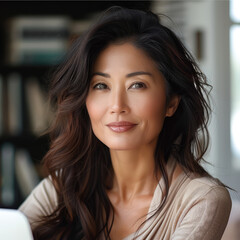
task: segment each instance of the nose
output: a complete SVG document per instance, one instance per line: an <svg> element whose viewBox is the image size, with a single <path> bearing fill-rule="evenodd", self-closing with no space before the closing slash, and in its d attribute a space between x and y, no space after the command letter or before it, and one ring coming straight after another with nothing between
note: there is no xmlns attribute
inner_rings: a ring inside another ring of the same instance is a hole
<svg viewBox="0 0 240 240"><path fill-rule="evenodd" d="M121 114L126 113L129 111L128 103L126 93L123 91L119 91L119 90L117 91L113 91L111 95L111 103L110 112L113 113Z"/></svg>

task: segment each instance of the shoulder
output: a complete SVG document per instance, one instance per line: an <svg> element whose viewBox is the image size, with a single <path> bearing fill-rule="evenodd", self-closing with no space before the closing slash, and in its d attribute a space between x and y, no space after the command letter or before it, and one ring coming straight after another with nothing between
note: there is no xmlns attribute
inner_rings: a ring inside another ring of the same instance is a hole
<svg viewBox="0 0 240 240"><path fill-rule="evenodd" d="M198 177L193 174L189 174L191 175L185 177L185 179L182 184L180 184L177 192L175 196L175 204L176 212L178 215L177 227L174 236L173 240L182 239L196 240L204 239L209 240L216 239L220 239L226 226L229 216L231 209L231 199L228 190L216 179L208 177Z"/></svg>
<svg viewBox="0 0 240 240"><path fill-rule="evenodd" d="M183 199L190 198L194 201L198 201L201 199L215 202L215 204L219 203L220 204L225 204L225 206L231 206L231 199L228 190L222 185L218 179L216 179L209 177L198 177L193 174L190 174L187 179L187 183L184 190L183 191Z"/></svg>
<svg viewBox="0 0 240 240"><path fill-rule="evenodd" d="M182 208L182 213L183 213L182 217L188 215L194 218L197 216L206 222L207 220L212 221L216 221L218 217L223 221L227 222L231 209L232 204L229 192L220 182L220 180L209 177L199 177L191 173L186 180L185 186L181 189L180 193L177 194Z"/></svg>
<svg viewBox="0 0 240 240"><path fill-rule="evenodd" d="M52 182L51 177L46 177L48 178L43 179L36 187L32 192L29 197L31 197L31 196L43 202L44 203L49 203L52 207L57 204L57 194L54 186Z"/></svg>
<svg viewBox="0 0 240 240"><path fill-rule="evenodd" d="M46 177L48 178L44 178L33 191L32 193L49 199L56 200L55 198L56 196L56 191L54 185L53 185L51 177Z"/></svg>
<svg viewBox="0 0 240 240"><path fill-rule="evenodd" d="M20 211L24 213L27 217L31 224L40 219L41 219L41 217L49 215L56 209L57 205L57 194L51 179L52 178L48 177L44 179L35 187L35 188L28 197L22 204L19 208Z"/></svg>

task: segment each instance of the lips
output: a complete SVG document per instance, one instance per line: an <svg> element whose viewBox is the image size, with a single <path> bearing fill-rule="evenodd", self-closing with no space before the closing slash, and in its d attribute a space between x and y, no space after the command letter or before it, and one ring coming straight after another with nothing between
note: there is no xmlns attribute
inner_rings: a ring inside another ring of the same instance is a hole
<svg viewBox="0 0 240 240"><path fill-rule="evenodd" d="M136 126L137 124L129 122L123 121L119 122L113 122L106 125L111 129L109 130L113 130L111 131L118 133L122 133L130 130Z"/></svg>

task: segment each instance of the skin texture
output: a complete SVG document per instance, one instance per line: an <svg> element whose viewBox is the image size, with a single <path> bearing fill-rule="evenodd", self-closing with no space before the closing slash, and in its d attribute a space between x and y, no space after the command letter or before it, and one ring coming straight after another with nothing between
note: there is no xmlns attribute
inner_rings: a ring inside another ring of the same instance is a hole
<svg viewBox="0 0 240 240"><path fill-rule="evenodd" d="M179 101L179 97L174 96L167 105L166 96L166 88L165 81L162 75L156 67L154 62L141 50L129 43L122 44L113 44L109 46L101 52L94 66L92 79L86 103L94 134L101 141L110 149L111 158L114 171L113 187L108 191L109 198L114 208L114 222L111 234L111 239L121 239L126 236L137 230L140 225L144 220L149 208L158 181L155 177L154 172L154 153L158 136L161 131L165 118L173 115L177 108Z"/></svg>

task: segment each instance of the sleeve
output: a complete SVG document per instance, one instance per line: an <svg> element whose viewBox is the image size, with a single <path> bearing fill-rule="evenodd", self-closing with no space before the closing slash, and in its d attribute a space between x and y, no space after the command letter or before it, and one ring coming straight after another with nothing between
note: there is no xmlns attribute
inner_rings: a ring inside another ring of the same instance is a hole
<svg viewBox="0 0 240 240"><path fill-rule="evenodd" d="M172 236L171 240L220 240L226 227L231 209L231 200L228 191L224 187L220 186L215 186L208 191L204 196L195 201L187 208L185 213L180 217L178 225L173 235Z"/></svg>
<svg viewBox="0 0 240 240"><path fill-rule="evenodd" d="M41 217L46 216L50 214L56 209L57 205L57 194L55 189L50 178L51 177L49 177L42 180L31 193L28 197L22 204L19 208L19 209L28 219L30 223L31 227L40 220L41 220Z"/></svg>

